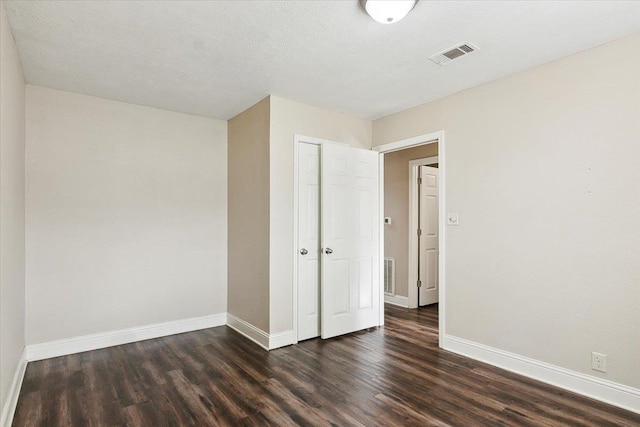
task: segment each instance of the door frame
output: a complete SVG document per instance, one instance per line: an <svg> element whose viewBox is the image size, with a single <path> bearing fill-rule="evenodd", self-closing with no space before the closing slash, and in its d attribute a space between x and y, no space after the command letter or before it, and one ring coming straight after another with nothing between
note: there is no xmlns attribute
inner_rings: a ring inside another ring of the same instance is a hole
<svg viewBox="0 0 640 427"><path fill-rule="evenodd" d="M304 143L312 144L321 146L323 143L327 143L343 145L349 145L344 143L318 138L295 134L293 148L293 162L294 168L293 175L293 278L292 303L293 325L293 337L292 344L296 344L299 342L298 337L298 256L298 242L299 236L298 229L299 221L298 196L299 184L298 180L299 166L298 162L299 150L299 144ZM382 310L383 312L383 304L381 304Z"/></svg>
<svg viewBox="0 0 640 427"><path fill-rule="evenodd" d="M419 166L428 166L438 163L439 156L432 157L413 160L409 161L409 212L408 233L409 239L408 266L408 308L418 308L418 287L410 284L416 284L418 279L418 236L415 231L418 227L418 199L417 195L418 187L417 182ZM439 226L441 217L439 216L438 226Z"/></svg>
<svg viewBox="0 0 640 427"><path fill-rule="evenodd" d="M381 218L384 218L384 154L412 147L434 143L438 143L439 173L439 184L438 188L439 196L439 218L446 218L445 205L445 189L446 167L445 132L442 130L436 132L420 135L414 137L375 146L371 149L380 152L382 156L380 160L380 191ZM445 290L446 284L446 270L445 221L439 220L439 234L438 238L439 250L438 274L439 288L439 347L443 348L445 332L446 306ZM380 229L380 245L381 249L380 260L381 277L383 277L384 261L384 224L381 220ZM384 322L384 309L381 309L381 326ZM382 297L384 302L383 294L384 290L381 286Z"/></svg>

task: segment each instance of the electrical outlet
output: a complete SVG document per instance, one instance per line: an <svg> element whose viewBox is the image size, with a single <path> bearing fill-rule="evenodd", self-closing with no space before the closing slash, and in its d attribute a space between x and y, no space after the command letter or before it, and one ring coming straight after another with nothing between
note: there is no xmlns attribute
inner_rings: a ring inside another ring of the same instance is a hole
<svg viewBox="0 0 640 427"><path fill-rule="evenodd" d="M598 352L592 352L592 369L598 371L607 373L606 372L606 354L596 353Z"/></svg>

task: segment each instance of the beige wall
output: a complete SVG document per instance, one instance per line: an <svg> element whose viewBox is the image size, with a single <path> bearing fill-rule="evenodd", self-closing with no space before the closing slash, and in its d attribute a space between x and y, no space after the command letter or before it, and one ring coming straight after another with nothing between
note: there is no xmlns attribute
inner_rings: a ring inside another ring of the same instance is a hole
<svg viewBox="0 0 640 427"><path fill-rule="evenodd" d="M293 326L292 297L293 287L293 173L294 167L293 150L294 138L296 134L342 142L355 147L369 149L371 145L371 121L277 97L271 96L270 189L270 281L271 285L270 298L270 332L275 333L291 330Z"/></svg>
<svg viewBox="0 0 640 427"><path fill-rule="evenodd" d="M0 5L0 411L5 408L10 387L25 345L24 319L25 313L25 237L25 189L24 172L25 146L25 83L20 62L6 16L5 6L3 1Z"/></svg>
<svg viewBox="0 0 640 427"><path fill-rule="evenodd" d="M437 144L429 144L385 154L384 159L384 217L391 217L392 223L384 227L385 232L384 249L385 257L395 258L396 264L395 284L396 288L395 295L408 297L408 268L409 222L409 161L429 157L437 156L438 150Z"/></svg>
<svg viewBox="0 0 640 427"><path fill-rule="evenodd" d="M27 85L27 245L27 343L32 344L84 335L227 312L226 273L227 126L225 122Z"/></svg>
<svg viewBox="0 0 640 427"><path fill-rule="evenodd" d="M228 269L229 273L228 307L229 313L267 332L269 331L269 153L270 101L268 97L229 121L228 183L229 187L229 203L228 207L229 227L228 245L229 249Z"/></svg>
<svg viewBox="0 0 640 427"><path fill-rule="evenodd" d="M446 211L460 213L460 227L447 227L446 240L447 309L446 333L573 370L640 388L640 221L640 33L629 37L375 121L373 125L374 146L438 130L445 130L446 178ZM608 373L602 374L590 369L591 351L608 354Z"/></svg>

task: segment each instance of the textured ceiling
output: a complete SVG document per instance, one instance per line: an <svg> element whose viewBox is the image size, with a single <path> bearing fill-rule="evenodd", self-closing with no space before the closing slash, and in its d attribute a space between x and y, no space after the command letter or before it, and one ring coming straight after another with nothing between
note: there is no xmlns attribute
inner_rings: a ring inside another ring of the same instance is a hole
<svg viewBox="0 0 640 427"><path fill-rule="evenodd" d="M374 22L362 10L357 0L331 1L6 1L8 13L28 83L170 110L223 119L231 118L267 95L272 94L370 119L377 118L640 31L640 1L571 1L421 1L404 20L391 26ZM428 56L462 42L472 42L481 50L443 67L429 61Z"/></svg>

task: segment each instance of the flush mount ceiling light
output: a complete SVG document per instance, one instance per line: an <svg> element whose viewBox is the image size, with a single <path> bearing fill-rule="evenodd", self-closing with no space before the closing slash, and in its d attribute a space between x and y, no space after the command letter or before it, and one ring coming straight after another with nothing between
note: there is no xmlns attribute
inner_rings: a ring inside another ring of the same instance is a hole
<svg viewBox="0 0 640 427"><path fill-rule="evenodd" d="M406 16L413 8L418 0L363 0L362 3L365 10L374 20L383 24L390 24L398 22Z"/></svg>

